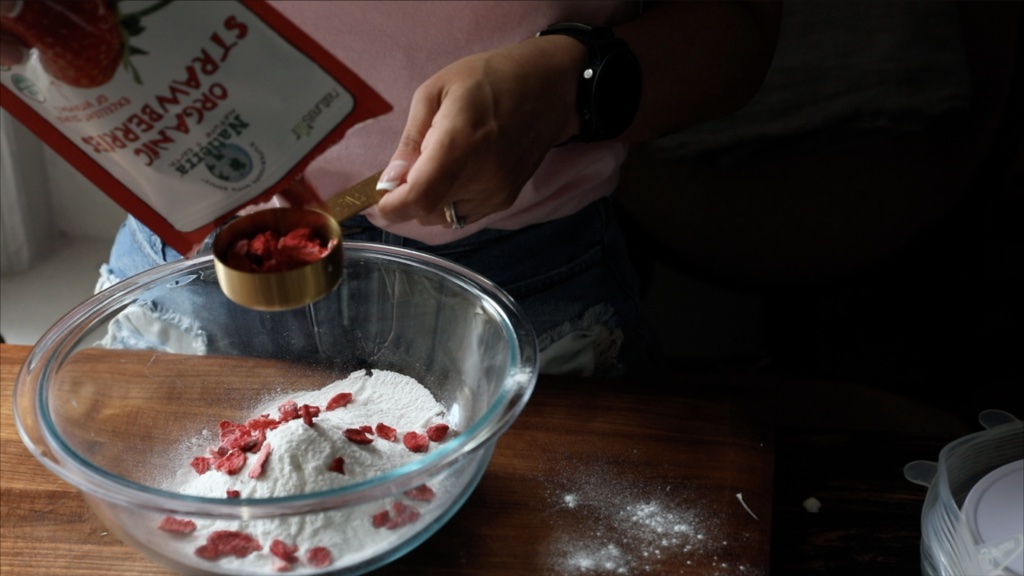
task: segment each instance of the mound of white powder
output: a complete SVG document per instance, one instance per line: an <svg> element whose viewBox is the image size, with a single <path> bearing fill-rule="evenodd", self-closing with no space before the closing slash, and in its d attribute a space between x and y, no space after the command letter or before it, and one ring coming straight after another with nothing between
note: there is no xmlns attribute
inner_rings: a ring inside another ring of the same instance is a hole
<svg viewBox="0 0 1024 576"><path fill-rule="evenodd" d="M277 419L276 428L266 430L261 449L247 452L244 465L232 474L213 465L196 467L196 462L176 478L170 489L184 494L213 498L270 498L327 490L382 475L422 456L424 452L415 452L402 441L407 432L422 436L434 425L444 423L446 411L425 388L414 379L394 372L378 370L355 373L322 389L275 399L252 417ZM398 539L405 523L383 525L381 513L390 518L410 513L406 523L415 523L420 511L432 505L421 493L342 511L246 522L180 518L188 528L170 532L165 537L179 539L184 553L203 556L198 550L215 531L241 532L255 540L262 549L240 557L226 553L209 560L221 567L250 572L274 573L281 570L297 574L312 568L303 556L311 549L328 550L333 568L371 558ZM294 548L295 558L286 563L270 550L274 539ZM352 394L345 405L327 410L333 399ZM208 464L218 461L216 452L195 455ZM366 437L352 441L345 432L362 429ZM427 449L451 436L450 431L430 441ZM292 405L292 419L287 421L280 407ZM293 411L305 407L305 419ZM195 438L184 444L194 451ZM394 429L394 439L388 439L387 428ZM426 489L431 496L437 485ZM377 424L386 425L382 435ZM186 522L194 521L194 531Z"/></svg>

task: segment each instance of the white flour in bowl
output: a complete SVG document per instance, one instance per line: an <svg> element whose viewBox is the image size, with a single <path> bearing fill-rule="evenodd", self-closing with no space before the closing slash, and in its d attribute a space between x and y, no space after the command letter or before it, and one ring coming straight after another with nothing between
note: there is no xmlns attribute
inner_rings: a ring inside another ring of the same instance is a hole
<svg viewBox="0 0 1024 576"><path fill-rule="evenodd" d="M170 490L190 495L212 498L260 498L279 497L332 489L384 474L416 459L433 445L450 437L444 408L418 381L398 373L378 370L357 373L316 391L290 395L270 403L246 423L221 423L219 444L205 453L197 454L190 467L176 478ZM180 539L183 550L224 569L268 573L326 567L340 561L350 564L373 557L400 538L401 528L418 520L421 512L433 500L435 487L424 487L396 498L343 510L252 522L224 521L167 517L161 527L168 537Z"/></svg>

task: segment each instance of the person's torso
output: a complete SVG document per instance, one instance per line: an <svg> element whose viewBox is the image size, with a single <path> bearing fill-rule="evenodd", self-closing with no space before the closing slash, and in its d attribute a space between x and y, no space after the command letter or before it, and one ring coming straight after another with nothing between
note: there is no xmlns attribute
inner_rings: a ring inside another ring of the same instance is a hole
<svg viewBox="0 0 1024 576"><path fill-rule="evenodd" d="M306 178L323 196L330 196L384 167L394 152L405 124L412 94L420 84L442 68L466 56L523 41L552 23L570 21L592 24L609 24L629 19L636 15L638 1L512 1L498 2L472 1L359 1L337 2L287 0L274 2L276 8L368 82L395 108L392 112L350 130L344 139L308 167ZM391 232L432 244L451 241L485 227L514 228L567 215L597 198L610 193L617 180L619 166L625 155L625 146L617 143L566 146L553 149L512 208L457 231L408 223L387 227ZM381 224L372 209L366 213L374 223Z"/></svg>

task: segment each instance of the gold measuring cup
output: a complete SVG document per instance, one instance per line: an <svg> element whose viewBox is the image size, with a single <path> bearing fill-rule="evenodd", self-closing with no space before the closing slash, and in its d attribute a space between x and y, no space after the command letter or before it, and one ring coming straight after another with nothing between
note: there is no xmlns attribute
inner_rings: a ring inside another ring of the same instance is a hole
<svg viewBox="0 0 1024 576"><path fill-rule="evenodd" d="M262 210L237 218L224 227L213 240L214 261L218 282L224 294L232 301L244 307L266 311L279 311L303 306L319 299L335 288L342 278L343 266L342 231L339 222L360 212L376 203L382 194L375 188L380 176L378 172L326 201L327 211L307 208L273 208ZM229 255L239 241L250 239L264 232L273 231L282 236L300 227L309 227L316 237L333 246L323 258L301 266L280 271L266 272L243 271L229 266Z"/></svg>

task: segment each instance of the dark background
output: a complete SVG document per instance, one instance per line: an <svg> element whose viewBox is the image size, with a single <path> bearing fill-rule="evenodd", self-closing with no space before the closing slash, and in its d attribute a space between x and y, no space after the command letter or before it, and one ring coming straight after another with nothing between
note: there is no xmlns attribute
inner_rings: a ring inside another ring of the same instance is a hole
<svg viewBox="0 0 1024 576"><path fill-rule="evenodd" d="M969 91L962 105L929 110L907 123L863 123L865 110L782 135L673 156L653 144L633 148L616 201L642 283L647 317L653 338L651 376L685 385L687 373L699 372L753 374L775 383L776 402L764 408L773 412L776 426L771 574L886 575L921 574L921 511L927 488L907 481L902 466L914 460L936 461L945 444L981 430L978 413L995 408L1024 419L1024 317L1021 313L1024 230L1021 219L1024 190L1024 98L1020 2L882 2L897 12L953 8L953 36L962 51ZM880 3L818 2L816 10L842 9L877 21L834 20L835 33L850 35L843 56L879 48L870 42L899 44L883 32L916 34L903 63L910 68L927 56L928 26L890 27ZM943 82L908 72L880 77L882 94L909 95L926 104ZM835 82L843 77L790 43L785 48L815 66L801 82ZM809 514L801 503L813 495L823 504L820 513ZM785 3L788 15L811 6L799 0ZM874 36L860 35L861 24L873 26Z"/></svg>
<svg viewBox="0 0 1024 576"><path fill-rule="evenodd" d="M955 9L955 33L963 51L970 91L963 105L921 115L912 128L874 127L848 120L706 152L666 158L650 146L634 147L617 200L646 296L646 308L658 345L656 352L665 368L757 371L861 387L892 394L893 401L921 405L964 426L949 433L977 428L978 411L995 407L1024 418L1022 283L1024 228L1021 223L1024 172L1020 2L893 3L918 10L933 4ZM808 394L829 393L825 385L800 388L801 402L814 403ZM914 91L916 79L909 74L899 90ZM808 3L786 2L787 17ZM864 18L886 19L886 12L875 9ZM878 32L866 42L886 41Z"/></svg>

